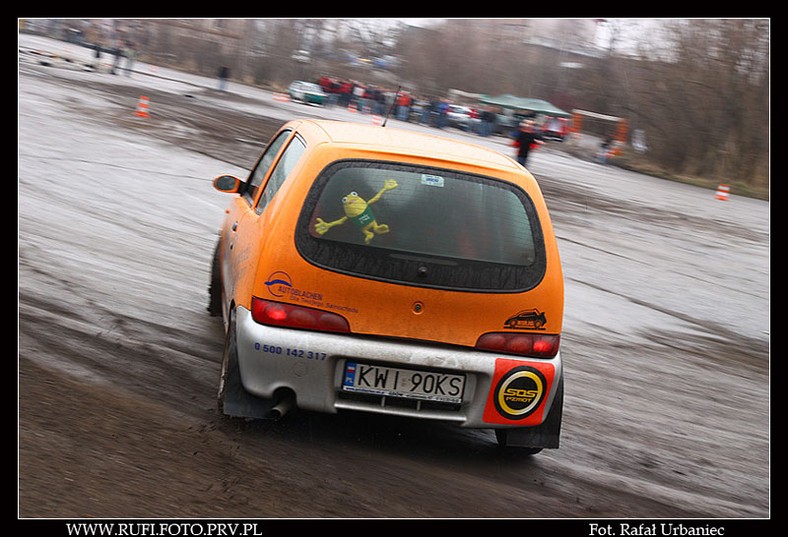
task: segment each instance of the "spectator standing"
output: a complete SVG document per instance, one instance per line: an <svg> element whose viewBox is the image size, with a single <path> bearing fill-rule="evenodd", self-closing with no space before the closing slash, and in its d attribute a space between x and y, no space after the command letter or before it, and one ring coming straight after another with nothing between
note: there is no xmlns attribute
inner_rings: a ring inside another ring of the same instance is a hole
<svg viewBox="0 0 788 537"><path fill-rule="evenodd" d="M531 150L544 143L542 137L535 129L533 121L529 120L525 120L520 123L520 127L513 144L517 149L517 160L523 167L527 167L527 161Z"/></svg>
<svg viewBox="0 0 788 537"><path fill-rule="evenodd" d="M422 104L422 110L421 119L420 123L429 126L433 124L432 116L433 114L433 109L437 106L433 98L429 98L424 100Z"/></svg>
<svg viewBox="0 0 788 537"><path fill-rule="evenodd" d="M352 96L353 102L358 112L363 112L364 106L364 97L366 93L366 88L362 85L356 82L353 87Z"/></svg>
<svg viewBox="0 0 788 537"><path fill-rule="evenodd" d="M448 121L448 117L449 103L446 99L441 99L438 104L438 109L437 128L442 129L447 126Z"/></svg>
<svg viewBox="0 0 788 537"><path fill-rule="evenodd" d="M480 135L484 137L488 137L492 134L495 120L495 115L493 111L489 107L485 107L481 113L480 118Z"/></svg>
<svg viewBox="0 0 788 537"><path fill-rule="evenodd" d="M397 118L401 121L406 121L408 117L410 109L411 103L411 99L410 95L406 92L401 92L397 97Z"/></svg>
<svg viewBox="0 0 788 537"><path fill-rule="evenodd" d="M340 105L346 108L350 105L352 98L353 86L350 81L344 81L340 86L339 91L340 101Z"/></svg>
<svg viewBox="0 0 788 537"><path fill-rule="evenodd" d="M95 23L89 23L89 24L84 33L86 42L90 44L94 49L94 62L93 67L95 71L99 71L101 59L102 41L102 32L100 27Z"/></svg>
<svg viewBox="0 0 788 537"><path fill-rule="evenodd" d="M133 70L133 68L136 58L137 52L134 45L132 41L126 40L123 54L124 54L126 58L125 69L125 75L130 77Z"/></svg>
<svg viewBox="0 0 788 537"><path fill-rule="evenodd" d="M218 75L218 91L222 92L226 91L228 78L229 78L229 68L225 66L221 66L219 70Z"/></svg>
<svg viewBox="0 0 788 537"><path fill-rule="evenodd" d="M386 94L383 88L377 88L375 95L375 105L376 111L375 113L382 116L386 114Z"/></svg>
<svg viewBox="0 0 788 537"><path fill-rule="evenodd" d="M606 164L611 152L612 140L610 137L606 137L601 143L598 151L596 157L597 162L601 164Z"/></svg>
<svg viewBox="0 0 788 537"><path fill-rule="evenodd" d="M124 49L126 41L125 32L120 25L118 21L113 21L111 28L109 30L109 44L110 52L114 57L112 65L109 72L114 75L121 70L121 63L124 56Z"/></svg>
<svg viewBox="0 0 788 537"><path fill-rule="evenodd" d="M123 43L118 38L113 42L112 53L114 58L110 73L115 75L118 70L120 70L121 59L123 58L124 54Z"/></svg>

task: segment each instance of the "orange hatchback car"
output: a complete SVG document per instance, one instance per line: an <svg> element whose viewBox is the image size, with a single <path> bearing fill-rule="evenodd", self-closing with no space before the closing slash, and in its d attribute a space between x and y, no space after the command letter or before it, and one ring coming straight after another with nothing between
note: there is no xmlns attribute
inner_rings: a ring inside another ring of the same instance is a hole
<svg viewBox="0 0 788 537"><path fill-rule="evenodd" d="M214 188L233 195L219 238L212 268L209 311L224 318L226 337L218 399L222 413L237 417L276 418L293 408L330 413L347 410L453 422L462 427L494 430L498 443L532 453L559 446L562 417L564 376L559 349L564 303L563 275L553 228L540 188L530 173L506 155L473 144L393 128L333 121L295 120L285 124L269 142L247 179L226 175L215 178Z"/></svg>

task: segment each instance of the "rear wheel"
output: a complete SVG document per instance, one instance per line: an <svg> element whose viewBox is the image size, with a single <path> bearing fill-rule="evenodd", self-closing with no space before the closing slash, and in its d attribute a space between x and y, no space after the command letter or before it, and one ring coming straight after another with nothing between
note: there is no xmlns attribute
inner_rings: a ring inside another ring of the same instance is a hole
<svg viewBox="0 0 788 537"><path fill-rule="evenodd" d="M229 314L228 326L226 335L217 400L219 412L225 415L242 418L264 419L270 417L274 404L273 400L260 398L247 392L243 385L239 364L237 341L237 326L235 310L231 308Z"/></svg>
<svg viewBox="0 0 788 537"><path fill-rule="evenodd" d="M221 303L222 297L221 284L220 269L219 252L220 244L218 241L214 252L211 270L211 274L209 288L209 303L207 309L211 316L220 316L222 313L222 307Z"/></svg>
<svg viewBox="0 0 788 537"><path fill-rule="evenodd" d="M228 413L225 407L225 397L229 389L230 391L237 390L240 381L240 377L238 369L238 363L235 339L236 339L235 329L234 314L231 312L231 319L225 337L225 343L222 362L217 399L219 412Z"/></svg>
<svg viewBox="0 0 788 537"><path fill-rule="evenodd" d="M543 450L543 448L512 446L509 443L509 437L510 429L495 429L495 434L498 445L503 448L516 448L518 453L526 455L533 455L537 454Z"/></svg>

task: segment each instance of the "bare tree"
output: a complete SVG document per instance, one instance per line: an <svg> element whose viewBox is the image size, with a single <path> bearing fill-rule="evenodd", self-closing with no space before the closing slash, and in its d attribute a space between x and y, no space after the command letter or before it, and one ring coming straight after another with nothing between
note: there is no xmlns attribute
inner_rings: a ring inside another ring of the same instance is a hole
<svg viewBox="0 0 788 537"><path fill-rule="evenodd" d="M635 101L642 119L656 135L651 137L652 157L674 172L707 177L718 180L749 182L763 187L768 181L769 102L768 95L768 34L759 20L674 20L669 26L670 58L643 63Z"/></svg>

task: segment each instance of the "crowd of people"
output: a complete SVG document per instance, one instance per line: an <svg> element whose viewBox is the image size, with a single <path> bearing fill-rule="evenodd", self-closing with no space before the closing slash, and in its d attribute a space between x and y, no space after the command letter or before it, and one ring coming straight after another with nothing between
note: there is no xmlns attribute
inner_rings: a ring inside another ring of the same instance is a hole
<svg viewBox="0 0 788 537"><path fill-rule="evenodd" d="M412 97L409 92L399 91L370 84L364 84L357 81L332 78L324 76L319 79L318 83L323 91L328 96L326 106L338 106L354 109L361 113L384 115L388 113L392 106L396 105L396 118L407 121L407 112L412 104Z"/></svg>
<svg viewBox="0 0 788 537"><path fill-rule="evenodd" d="M323 76L318 82L324 92L328 95L327 106L339 106L351 108L362 113L389 115L399 120L412 122L441 129L450 126L454 126L483 137L500 134L508 138L515 152L515 158L521 165L527 166L529 155L550 140L563 140L569 130L569 123L567 119L551 117L540 117L538 122L536 116L524 117L517 115L504 116L501 109L487 105L462 107L467 114L467 119L461 124L450 122L451 101L443 97L422 97L401 89L394 90L349 80L341 80ZM503 117L509 120L505 123L500 123Z"/></svg>
<svg viewBox="0 0 788 537"><path fill-rule="evenodd" d="M402 121L412 122L440 129L453 126L484 137L500 134L509 137L516 142L523 134L524 130L538 139L520 149L520 157L524 163L531 147L552 139L562 139L567 129L566 121L550 117L542 124L538 124L532 119L515 118L511 116L504 116L500 108L489 105L462 107L468 115L459 123L451 115L453 102L444 97L429 97L416 95L407 90L386 88L351 80L345 80L323 76L317 82L327 97L326 106L339 106L353 109L361 113L388 115Z"/></svg>
<svg viewBox="0 0 788 537"><path fill-rule="evenodd" d="M340 106L354 109L361 113L384 115L390 114L399 120L413 122L437 128L444 128L450 125L449 116L452 103L448 99L440 97L432 98L419 97L401 89L395 90L363 84L350 80L340 80L327 77L323 77L317 82L328 96L327 106ZM538 125L532 118L524 118L501 133L509 137L516 154L516 159L522 166L527 166L529 155L554 136L549 136L547 130L559 128L549 120ZM461 128L482 136L490 136L497 132L496 125L500 117L495 108L490 105L480 107L465 107L468 112L468 119Z"/></svg>
<svg viewBox="0 0 788 537"><path fill-rule="evenodd" d="M327 97L326 105L350 108L362 113L382 115L389 115L401 121L408 121L441 129L452 126L464 129L482 136L494 135L499 115L493 106L469 107L468 117L461 123L453 122L450 114L452 102L444 97L431 97L417 95L407 90L388 88L371 84L366 84L353 80L345 80L323 76L317 82Z"/></svg>

